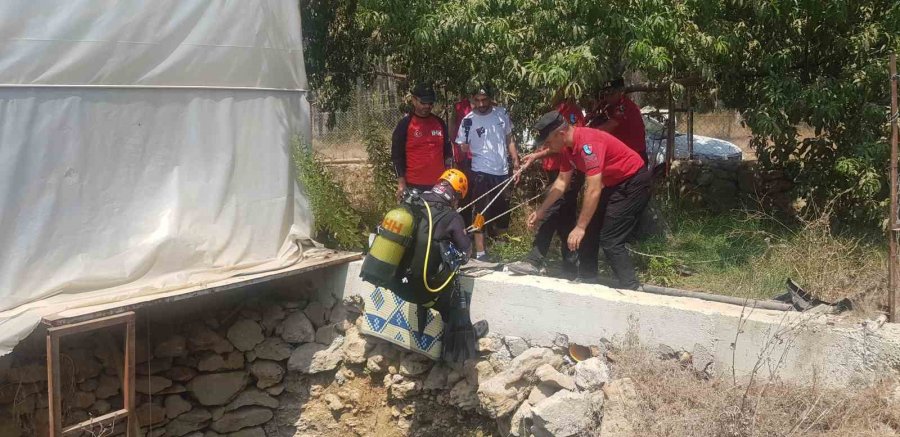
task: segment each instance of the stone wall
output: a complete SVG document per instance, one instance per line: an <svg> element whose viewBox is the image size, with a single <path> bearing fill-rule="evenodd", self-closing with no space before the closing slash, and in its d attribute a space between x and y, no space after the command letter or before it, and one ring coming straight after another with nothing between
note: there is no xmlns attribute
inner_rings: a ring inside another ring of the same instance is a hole
<svg viewBox="0 0 900 437"><path fill-rule="evenodd" d="M773 209L782 213L793 215L794 209L791 193L794 184L783 172L762 170L756 161L674 161L670 181L681 198L695 205L715 211L725 211L742 207Z"/></svg>
<svg viewBox="0 0 900 437"><path fill-rule="evenodd" d="M481 358L461 364L437 363L383 341L360 335L360 297L336 298L343 290L301 279L270 284L219 295L162 305L137 313L137 415L143 436L239 437L459 435L502 431L517 435L576 435L599 427L605 398L602 389L611 378L602 344L592 348L593 358L577 364L567 357L567 339L561 335L553 347L536 347L524 339L493 334L478 341ZM113 329L64 338L61 352L64 421L67 426L123 407L120 377L122 354L122 334ZM37 332L3 360L0 375L0 437L47 435L47 391L43 333ZM124 435L124 423L100 426L85 435Z"/></svg>
<svg viewBox="0 0 900 437"><path fill-rule="evenodd" d="M137 314L136 405L144 436L239 436L294 435L295 420L285 419L291 429L281 433L276 418L285 400L293 398L285 383L288 372L305 375L334 369L346 352L349 357L355 344L344 339L352 336L354 314L348 312L349 307L309 281L299 280L242 290L223 297L205 298L167 304ZM123 341L120 328L63 338L61 350L64 424L69 425L122 408L121 369ZM47 435L47 378L42 333L38 332L17 347L13 354L4 358L0 378L0 436ZM124 433L124 424L120 423L114 429L94 430L93 435L116 435Z"/></svg>

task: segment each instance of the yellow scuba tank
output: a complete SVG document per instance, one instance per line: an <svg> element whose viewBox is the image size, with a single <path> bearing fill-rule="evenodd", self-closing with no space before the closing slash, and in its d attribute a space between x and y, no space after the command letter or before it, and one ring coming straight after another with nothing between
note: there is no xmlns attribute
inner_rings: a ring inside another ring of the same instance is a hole
<svg viewBox="0 0 900 437"><path fill-rule="evenodd" d="M377 230L377 234L364 260L360 275L362 279L377 286L390 287L392 281L395 277L401 261L407 249L412 242L415 225L413 214L406 208L402 206L389 210Z"/></svg>

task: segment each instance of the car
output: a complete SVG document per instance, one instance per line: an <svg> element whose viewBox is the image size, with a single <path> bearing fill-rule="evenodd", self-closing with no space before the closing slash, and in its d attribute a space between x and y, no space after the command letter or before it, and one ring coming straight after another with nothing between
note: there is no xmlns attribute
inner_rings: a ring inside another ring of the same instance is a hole
<svg viewBox="0 0 900 437"><path fill-rule="evenodd" d="M646 132L646 144L650 162L656 165L664 164L666 159L666 147L667 133L664 121L667 114L663 111L659 111L651 107L646 107L641 110ZM693 151L694 159L707 160L719 160L740 161L743 157L742 149L734 143L721 139L694 134L694 144ZM675 159L680 160L690 159L687 134L676 131L674 140L675 148Z"/></svg>

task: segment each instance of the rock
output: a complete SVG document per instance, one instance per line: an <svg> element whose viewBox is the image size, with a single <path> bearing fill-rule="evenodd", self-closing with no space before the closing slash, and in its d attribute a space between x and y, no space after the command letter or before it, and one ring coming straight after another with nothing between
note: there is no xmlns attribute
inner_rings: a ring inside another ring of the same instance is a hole
<svg viewBox="0 0 900 437"><path fill-rule="evenodd" d="M583 390L592 391L602 388L605 383L609 381L609 369L606 363L599 358L590 358L590 359L577 363L574 369L574 381L577 387Z"/></svg>
<svg viewBox="0 0 900 437"><path fill-rule="evenodd" d="M532 405L536 405L545 399L551 396L560 390L558 386L554 384L542 383L532 389L526 401Z"/></svg>
<svg viewBox="0 0 900 437"><path fill-rule="evenodd" d="M96 417L107 413L111 411L111 405L108 401L104 400L98 400L90 407L89 411Z"/></svg>
<svg viewBox="0 0 900 437"><path fill-rule="evenodd" d="M327 316L327 308L317 301L313 301L307 305L303 312L316 328L324 326L326 322Z"/></svg>
<svg viewBox="0 0 900 437"><path fill-rule="evenodd" d="M171 357L166 357L162 358L156 358L136 366L136 374L141 375L154 375L171 369L173 364L174 359Z"/></svg>
<svg viewBox="0 0 900 437"><path fill-rule="evenodd" d="M95 395L92 393L79 391L74 394L71 398L71 406L78 409L88 409L95 403L96 399Z"/></svg>
<svg viewBox="0 0 900 437"><path fill-rule="evenodd" d="M260 427L250 428L242 429L236 432L228 434L226 437L266 437L265 431Z"/></svg>
<svg viewBox="0 0 900 437"><path fill-rule="evenodd" d="M527 402L523 402L513 415L510 422L510 435L518 437L522 436L526 436L530 434L530 429L532 425L532 420L533 416L531 404Z"/></svg>
<svg viewBox="0 0 900 437"><path fill-rule="evenodd" d="M533 424L531 430L536 437L550 436L557 437L565 437L579 435L585 435L596 426L595 418L601 409L603 402L602 395L583 392L575 393L563 389L532 408L533 416Z"/></svg>
<svg viewBox="0 0 900 437"><path fill-rule="evenodd" d="M224 415L218 420L214 421L210 426L211 430L221 433L228 433L237 431L241 429L260 425L272 419L273 415L272 411L268 409L259 407L246 407L235 411L229 412Z"/></svg>
<svg viewBox="0 0 900 437"><path fill-rule="evenodd" d="M166 417L170 419L174 419L180 415L189 411L193 408L190 402L186 401L179 395L170 395L165 398L164 404Z"/></svg>
<svg viewBox="0 0 900 437"><path fill-rule="evenodd" d="M639 407L639 399L631 378L624 378L612 381L604 386L603 391L606 397L603 407L603 419L601 425L601 435L605 437L625 437L634 435L634 430L626 416L629 411L636 411Z"/></svg>
<svg viewBox="0 0 900 437"><path fill-rule="evenodd" d="M225 408L225 412L233 411L246 406L260 406L274 409L279 406L279 401L260 390L256 389L250 389L239 394L235 400L228 404Z"/></svg>
<svg viewBox="0 0 900 437"><path fill-rule="evenodd" d="M98 386L98 379L89 379L78 384L78 388L83 391L88 392L92 392L96 390ZM1 399L0 403L5 403Z"/></svg>
<svg viewBox="0 0 900 437"><path fill-rule="evenodd" d="M242 369L244 366L244 354L238 351L232 351L224 357L221 355L212 353L206 355L199 359L197 367L201 372L214 372L222 370L231 370Z"/></svg>
<svg viewBox="0 0 900 437"><path fill-rule="evenodd" d="M334 394L326 394L323 398L323 400L332 412L338 412L344 408L344 404L343 404L338 396Z"/></svg>
<svg viewBox="0 0 900 437"><path fill-rule="evenodd" d="M194 409L181 415L167 424L165 428L165 436L180 437L205 428L211 417L209 411L202 409Z"/></svg>
<svg viewBox="0 0 900 437"><path fill-rule="evenodd" d="M448 384L448 377L450 370L447 366L441 365L435 365L429 372L422 387L426 390L441 390L447 388Z"/></svg>
<svg viewBox="0 0 900 437"><path fill-rule="evenodd" d="M332 370L336 368L343 358L343 352L341 348L343 341L343 337L338 337L329 347L315 343L309 343L302 345L294 350L288 362L288 370L297 371L308 374L313 374Z"/></svg>
<svg viewBox="0 0 900 437"><path fill-rule="evenodd" d="M34 364L9 369L6 374L9 381L18 384L26 384L47 381L48 376L46 366Z"/></svg>
<svg viewBox="0 0 900 437"><path fill-rule="evenodd" d="M98 385L94 395L100 399L107 399L119 394L121 387L121 382L118 378L110 376L103 375L98 378Z"/></svg>
<svg viewBox="0 0 900 437"><path fill-rule="evenodd" d="M366 354L372 350L374 346L368 342L365 336L360 335L358 329L355 327L351 327L345 334L342 348L344 356L344 360L349 363L356 364L366 363L367 359Z"/></svg>
<svg viewBox="0 0 900 437"><path fill-rule="evenodd" d="M210 412L211 412L212 420L215 421L219 420L224 414L225 412L225 407L220 406L218 407L213 407Z"/></svg>
<svg viewBox="0 0 900 437"><path fill-rule="evenodd" d="M551 350L544 348L531 348L513 360L509 368L485 381L478 388L477 394L481 408L490 418L498 418L513 412L525 397L531 385L529 379L533 378L535 370L543 364L548 364L556 368L563 360Z"/></svg>
<svg viewBox="0 0 900 437"><path fill-rule="evenodd" d="M399 400L403 400L419 392L422 386L416 381L408 380L392 384L390 387L390 393L393 398Z"/></svg>
<svg viewBox="0 0 900 437"><path fill-rule="evenodd" d="M478 386L483 382L493 377L496 373L491 363L486 361L469 360L465 362L463 370L464 370L466 379L474 386Z"/></svg>
<svg viewBox="0 0 900 437"><path fill-rule="evenodd" d="M136 408L135 413L138 419L139 424L143 427L154 425L164 421L166 418L166 411L164 408L151 403L146 403Z"/></svg>
<svg viewBox="0 0 900 437"><path fill-rule="evenodd" d="M207 406L225 405L234 398L248 383L248 376L244 371L200 375L188 383L188 389L200 404Z"/></svg>
<svg viewBox="0 0 900 437"><path fill-rule="evenodd" d="M569 346L569 340L568 336L564 334L558 333L555 337L553 341L553 347L558 348L567 349Z"/></svg>
<svg viewBox="0 0 900 437"><path fill-rule="evenodd" d="M226 335L228 339L234 346L238 350L244 352L251 350L265 339L262 332L262 329L257 322L249 319L241 319L234 323L229 329Z"/></svg>
<svg viewBox="0 0 900 437"><path fill-rule="evenodd" d="M250 365L250 372L257 380L256 386L259 388L266 388L277 384L282 381L285 371L284 367L280 364L274 361L263 360L259 360Z"/></svg>
<svg viewBox="0 0 900 437"><path fill-rule="evenodd" d="M173 335L155 346L154 352L154 356L158 358L173 357L178 357L187 354L187 345L185 337L178 335Z"/></svg>
<svg viewBox="0 0 900 437"><path fill-rule="evenodd" d="M571 391L576 391L576 384L572 377L563 374L559 372L552 366L548 364L545 364L536 369L535 374L542 384L544 384Z"/></svg>
<svg viewBox="0 0 900 437"><path fill-rule="evenodd" d="M503 347L502 341L496 337L486 337L478 339L477 348L476 348L478 352L488 352L492 353L497 352Z"/></svg>
<svg viewBox="0 0 900 437"><path fill-rule="evenodd" d="M283 384L280 384L273 386L266 389L266 392L273 396L278 396L282 394L285 390L285 385Z"/></svg>
<svg viewBox="0 0 900 437"><path fill-rule="evenodd" d="M355 378L355 373L353 370L343 367L335 374L335 381L338 385L342 385L351 380Z"/></svg>
<svg viewBox="0 0 900 437"><path fill-rule="evenodd" d="M333 308L329 316L329 322L334 325L339 332L344 332L352 326L353 324L350 316L351 312L346 304L340 303Z"/></svg>
<svg viewBox="0 0 900 437"><path fill-rule="evenodd" d="M477 386L473 386L465 379L461 379L452 388L448 396L449 403L463 410L472 410L479 406L479 398L477 394Z"/></svg>
<svg viewBox="0 0 900 437"><path fill-rule="evenodd" d="M401 361L399 371L402 376L415 376L420 375L428 371L434 363L431 359L423 355L416 353L410 353L405 355Z"/></svg>
<svg viewBox="0 0 900 437"><path fill-rule="evenodd" d="M269 305L263 311L261 325L267 335L272 335L275 329L286 316L287 315L281 305Z"/></svg>
<svg viewBox="0 0 900 437"><path fill-rule="evenodd" d="M384 356L380 355L373 355L368 358L366 362L366 370L373 374L377 374L385 372L387 370L384 364L386 360Z"/></svg>
<svg viewBox="0 0 900 437"><path fill-rule="evenodd" d="M103 368L102 364L96 359L94 357L92 352L87 349L75 349L71 350L67 350L66 355L71 359L75 369L75 382L82 382L88 379L97 377L102 372Z"/></svg>
<svg viewBox="0 0 900 437"><path fill-rule="evenodd" d="M298 311L287 316L280 326L282 330L281 335L282 339L290 343L307 343L315 341L315 329L310 321L304 313Z"/></svg>
<svg viewBox="0 0 900 437"><path fill-rule="evenodd" d="M152 375L153 376L140 376L135 378L135 391L139 393L148 394L156 394L169 387L172 385L172 381L164 377Z"/></svg>
<svg viewBox="0 0 900 437"><path fill-rule="evenodd" d="M528 343L524 339L517 337L508 336L504 337L504 341L512 357L514 358L520 355L526 351L529 347Z"/></svg>
<svg viewBox="0 0 900 437"><path fill-rule="evenodd" d="M320 344L326 345L330 345L333 340L341 335L337 327L333 324L329 324L318 328L316 332L315 341Z"/></svg>
<svg viewBox="0 0 900 437"><path fill-rule="evenodd" d="M183 393L187 391L186 387L180 384L172 384L171 386L158 392L157 395L166 395Z"/></svg>
<svg viewBox="0 0 900 437"><path fill-rule="evenodd" d="M181 366L175 366L168 370L164 375L166 377L175 382L186 382L192 379L197 375L197 371L189 367Z"/></svg>
<svg viewBox="0 0 900 437"><path fill-rule="evenodd" d="M276 337L272 337L266 339L258 345L256 347L253 351L258 359L278 361L287 360L290 356L293 348L287 343L281 339Z"/></svg>
<svg viewBox="0 0 900 437"><path fill-rule="evenodd" d="M315 301L321 304L325 308L329 309L335 306L338 301L331 291L331 287L318 287L316 291L315 297Z"/></svg>
<svg viewBox="0 0 900 437"><path fill-rule="evenodd" d="M189 329L188 340L188 346L191 352L210 351L221 354L230 352L234 350L234 346L207 326L202 324L195 324Z"/></svg>

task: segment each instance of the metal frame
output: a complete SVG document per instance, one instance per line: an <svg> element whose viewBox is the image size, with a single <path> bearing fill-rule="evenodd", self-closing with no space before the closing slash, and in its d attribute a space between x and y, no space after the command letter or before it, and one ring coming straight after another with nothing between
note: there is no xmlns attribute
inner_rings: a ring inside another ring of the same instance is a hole
<svg viewBox="0 0 900 437"><path fill-rule="evenodd" d="M888 293L889 320L895 323L900 322L900 293L896 290L900 284L900 276L898 270L898 237L900 237L900 215L898 215L898 123L897 119L898 113L898 78L896 64L896 54L891 54L889 62L891 97L891 111L890 115L891 131L890 191L890 207L888 220L889 258L888 268L889 272L889 289Z"/></svg>
<svg viewBox="0 0 900 437"><path fill-rule="evenodd" d="M135 312L129 312L62 326L48 327L46 336L47 350L48 389L49 411L49 437L59 437L89 429L105 422L113 422L123 417L127 417L126 437L137 437L134 432L138 427L135 410ZM63 428L62 417L62 405L60 363L60 339L65 336L125 324L125 345L122 388L124 408L86 421Z"/></svg>

